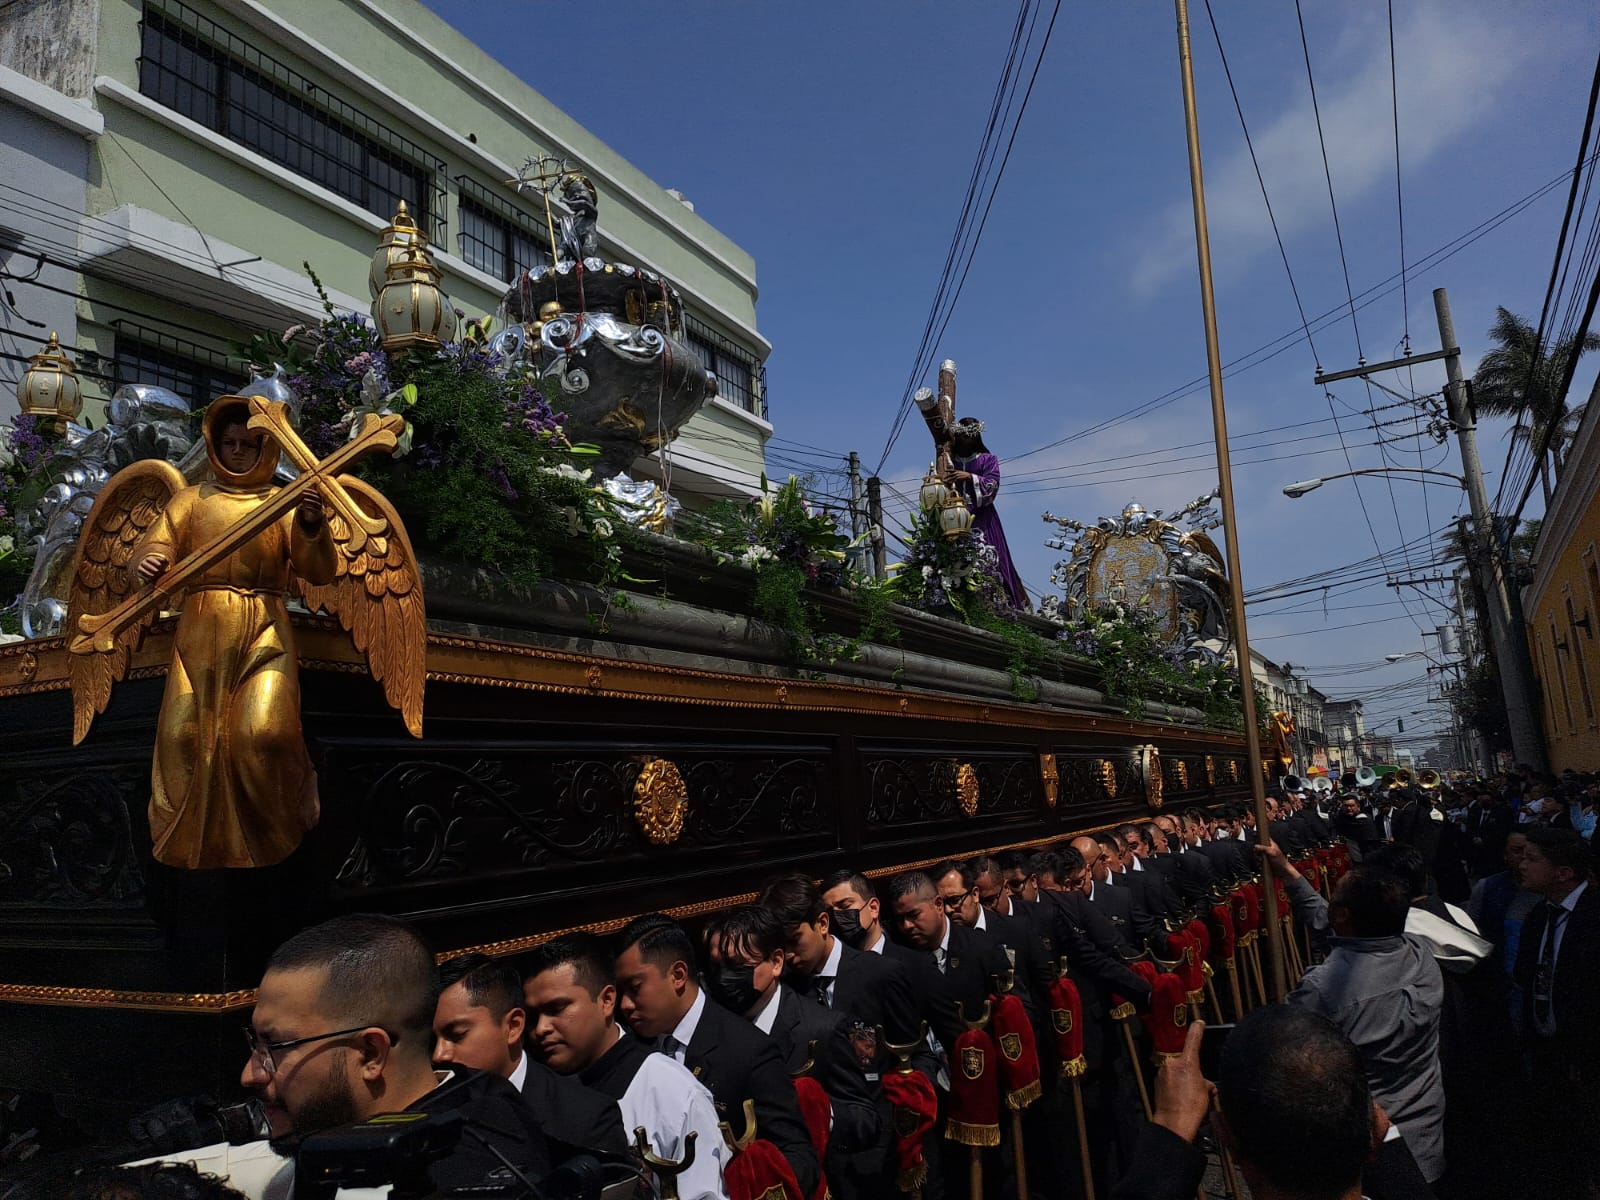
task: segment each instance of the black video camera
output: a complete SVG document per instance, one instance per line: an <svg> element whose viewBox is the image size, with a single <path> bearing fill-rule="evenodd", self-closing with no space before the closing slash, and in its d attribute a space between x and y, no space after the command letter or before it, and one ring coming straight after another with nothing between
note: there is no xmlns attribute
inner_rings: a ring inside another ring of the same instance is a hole
<svg viewBox="0 0 1600 1200"><path fill-rule="evenodd" d="M341 1189L391 1187L391 1200L623 1200L631 1195L639 1171L624 1163L605 1163L589 1155L574 1156L539 1181L532 1180L508 1162L476 1184L439 1191L430 1178L430 1166L453 1151L469 1129L469 1121L458 1111L448 1110L436 1113L401 1112L335 1128L305 1138L296 1155L295 1200L332 1200Z"/></svg>

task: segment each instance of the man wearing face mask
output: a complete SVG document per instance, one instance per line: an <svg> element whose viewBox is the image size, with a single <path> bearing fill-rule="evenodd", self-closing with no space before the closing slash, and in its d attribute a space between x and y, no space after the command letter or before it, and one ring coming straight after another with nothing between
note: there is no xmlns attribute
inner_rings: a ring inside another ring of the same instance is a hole
<svg viewBox="0 0 1600 1200"><path fill-rule="evenodd" d="M832 1195L842 1200L880 1196L890 1187L892 1117L878 1082L876 1031L797 993L784 981L786 941L782 925L769 909L749 904L714 917L706 928L706 945L711 968L704 981L712 997L762 1030L776 1043L792 1079L807 1074L821 1085L830 1101L824 1170Z"/></svg>
<svg viewBox="0 0 1600 1200"><path fill-rule="evenodd" d="M786 936L786 962L795 991L870 1027L881 1028L888 1041L903 1045L919 1040L921 1013L913 994L909 975L897 951L894 955L854 949L833 933L838 910L829 908L815 885L802 875L787 875L770 882L763 891L758 902L774 914Z"/></svg>

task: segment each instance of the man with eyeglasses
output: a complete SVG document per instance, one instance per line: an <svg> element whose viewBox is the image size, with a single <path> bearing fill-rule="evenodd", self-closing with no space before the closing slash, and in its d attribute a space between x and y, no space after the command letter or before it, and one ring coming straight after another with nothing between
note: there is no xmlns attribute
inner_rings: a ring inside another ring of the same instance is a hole
<svg viewBox="0 0 1600 1200"><path fill-rule="evenodd" d="M307 1137L327 1129L389 1113L457 1111L471 1132L428 1169L430 1180L439 1189L475 1185L503 1164L501 1156L532 1177L544 1176L553 1164L542 1131L514 1088L498 1074L462 1069L436 1071L432 1059L435 974L434 956L418 934L403 923L384 916L355 915L336 918L296 935L273 952L258 990L256 1008L245 1035L249 1050L240 1081L264 1100L272 1147L280 1153L293 1153Z"/></svg>
<svg viewBox="0 0 1600 1200"><path fill-rule="evenodd" d="M475 1133L429 1167L429 1178L437 1189L474 1185L503 1164L487 1143L530 1176L543 1176L552 1166L542 1130L514 1088L497 1074L459 1069L435 1071L431 1059L436 981L433 955L421 938L404 923L384 916L354 915L335 919L296 935L273 952L259 988L255 1011L244 1031L247 1055L240 1082L260 1095L269 1127L268 1139L236 1146L223 1143L163 1156L166 1161L186 1161L252 1200L290 1200L294 1193L294 1154L309 1135L388 1113L459 1111Z"/></svg>

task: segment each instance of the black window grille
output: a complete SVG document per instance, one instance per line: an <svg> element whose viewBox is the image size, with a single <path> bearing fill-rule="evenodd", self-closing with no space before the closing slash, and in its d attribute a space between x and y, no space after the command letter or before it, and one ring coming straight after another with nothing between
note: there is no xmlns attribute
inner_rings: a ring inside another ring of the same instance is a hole
<svg viewBox="0 0 1600 1200"><path fill-rule="evenodd" d="M719 383L718 393L725 401L767 420L768 412L764 366L751 353L709 327L691 317L688 321L687 341L705 368L715 374Z"/></svg>
<svg viewBox="0 0 1600 1200"><path fill-rule="evenodd" d="M548 249L548 232L538 219L466 177L458 177L458 248L460 257L470 265L507 283L515 282L523 271L539 271L553 262Z"/></svg>
<svg viewBox="0 0 1600 1200"><path fill-rule="evenodd" d="M416 145L176 0L149 0L143 10L139 75L141 93L386 219L403 198L421 228L437 242L445 235L444 164Z"/></svg>
<svg viewBox="0 0 1600 1200"><path fill-rule="evenodd" d="M131 383L151 384L167 388L187 400L192 411L198 411L220 395L231 393L246 382L245 373L227 357L198 344L129 322L120 320L112 323L116 336L112 375L114 388Z"/></svg>

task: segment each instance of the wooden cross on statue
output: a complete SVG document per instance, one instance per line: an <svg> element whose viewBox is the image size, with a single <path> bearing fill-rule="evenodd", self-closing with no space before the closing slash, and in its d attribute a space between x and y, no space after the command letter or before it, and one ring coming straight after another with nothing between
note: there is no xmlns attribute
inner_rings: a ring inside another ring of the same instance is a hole
<svg viewBox="0 0 1600 1200"><path fill-rule="evenodd" d="M924 386L915 393L914 399L928 427L936 448L935 474L942 479L952 470L951 441L954 431L957 369L953 360L946 359L940 364L937 394Z"/></svg>
<svg viewBox="0 0 1600 1200"><path fill-rule="evenodd" d="M69 650L79 656L116 651L119 634L162 608L172 595L295 508L303 495L315 487L325 502L348 524L348 544L357 553L369 538L384 536L389 522L364 512L336 477L373 452L392 452L406 426L402 416L366 414L355 437L320 461L293 431L286 407L260 396L249 397L251 415L247 428L269 435L301 470L299 478L277 490L271 498L184 559L168 568L150 587L138 590L112 609L99 613L85 612L75 618L78 635L69 642Z"/></svg>

